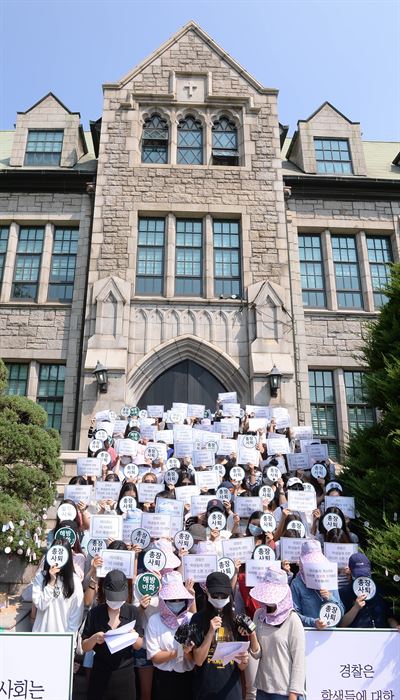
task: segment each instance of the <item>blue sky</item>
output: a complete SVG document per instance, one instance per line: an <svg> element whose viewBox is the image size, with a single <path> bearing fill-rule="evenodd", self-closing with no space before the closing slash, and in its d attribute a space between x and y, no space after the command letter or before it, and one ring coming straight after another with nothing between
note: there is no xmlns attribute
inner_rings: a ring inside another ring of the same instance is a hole
<svg viewBox="0 0 400 700"><path fill-rule="evenodd" d="M228 52L264 85L279 88L279 117L281 122L289 125L292 134L298 119L306 118L327 99L352 120L361 122L363 139L400 141L400 0L202 0L0 0L0 129L13 129L16 111L23 111L51 90L73 111L81 111L83 126L102 115L102 83L119 79L190 19L194 19Z"/></svg>

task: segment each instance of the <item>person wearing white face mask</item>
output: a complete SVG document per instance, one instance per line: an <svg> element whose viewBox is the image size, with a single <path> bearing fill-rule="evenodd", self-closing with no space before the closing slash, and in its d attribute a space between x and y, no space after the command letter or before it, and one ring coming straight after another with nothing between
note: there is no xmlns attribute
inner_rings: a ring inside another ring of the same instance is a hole
<svg viewBox="0 0 400 700"><path fill-rule="evenodd" d="M127 697L131 700L135 700L136 694L134 664L134 651L141 648L143 641L143 635L138 610L132 605L126 603L128 596L128 581L123 571L113 570L104 577L103 588L106 602L91 609L87 617L82 637L82 647L84 652L95 650L93 667L90 677L87 700L123 700ZM132 628L140 635L133 644L111 654L105 641L104 635L107 631L115 629L132 622Z"/></svg>

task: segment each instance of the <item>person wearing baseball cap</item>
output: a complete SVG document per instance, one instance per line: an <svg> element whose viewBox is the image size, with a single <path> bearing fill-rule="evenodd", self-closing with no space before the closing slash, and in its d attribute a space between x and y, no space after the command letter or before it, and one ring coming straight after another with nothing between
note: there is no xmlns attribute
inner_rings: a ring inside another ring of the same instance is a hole
<svg viewBox="0 0 400 700"><path fill-rule="evenodd" d="M94 649L95 655L88 688L87 700L121 700L128 696L130 700L135 699L136 695L134 665L134 651L142 648L143 638L143 631L139 622L137 607L126 603L128 596L128 582L124 573L119 570L112 570L104 577L103 588L106 602L93 608L89 612L82 635L82 648L85 653ZM112 654L105 642L105 633L131 623L132 632L137 633L130 644L124 648Z"/></svg>

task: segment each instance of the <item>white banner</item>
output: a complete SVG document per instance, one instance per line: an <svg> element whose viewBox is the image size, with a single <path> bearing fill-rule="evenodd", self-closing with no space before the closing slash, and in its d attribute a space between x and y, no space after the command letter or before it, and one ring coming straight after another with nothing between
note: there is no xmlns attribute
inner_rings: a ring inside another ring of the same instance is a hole
<svg viewBox="0 0 400 700"><path fill-rule="evenodd" d="M240 559L242 563L251 558L254 548L254 537L241 537L222 541L222 548L224 557L227 557L233 560Z"/></svg>
<svg viewBox="0 0 400 700"><path fill-rule="evenodd" d="M191 505L190 512L192 516L198 516L198 515L206 512L208 502L216 497L215 496L209 495L200 495L198 496L192 496L191 501Z"/></svg>
<svg viewBox="0 0 400 700"><path fill-rule="evenodd" d="M137 442L131 439L121 439L116 441L116 451L119 456L128 456L132 457L136 456L138 448L137 447Z"/></svg>
<svg viewBox="0 0 400 700"><path fill-rule="evenodd" d="M117 501L122 487L122 482L108 481L97 481L95 485L95 501L108 500Z"/></svg>
<svg viewBox="0 0 400 700"><path fill-rule="evenodd" d="M237 403L237 392L223 392L218 394L218 401L222 403L224 402L228 403L229 402L233 403Z"/></svg>
<svg viewBox="0 0 400 700"><path fill-rule="evenodd" d="M81 476L92 476L101 477L102 473L102 468L101 459L95 458L77 458L77 474Z"/></svg>
<svg viewBox="0 0 400 700"><path fill-rule="evenodd" d="M279 541L280 553L280 559L283 561L287 560L291 563L297 563L300 558L301 549L303 544L306 540L305 538L299 538L281 537Z"/></svg>
<svg viewBox="0 0 400 700"><path fill-rule="evenodd" d="M328 448L327 444L316 444L310 443L307 447L307 451L309 458L309 466L311 467L314 463L324 461L328 458Z"/></svg>
<svg viewBox="0 0 400 700"><path fill-rule="evenodd" d="M188 485L186 486L176 487L175 490L176 499L183 501L187 504L190 504L191 500L191 496L200 495L200 488L195 485Z"/></svg>
<svg viewBox="0 0 400 700"><path fill-rule="evenodd" d="M337 574L338 570L338 566L336 562L317 562L313 563L305 562L303 564L304 578L307 588L318 590L324 589L330 591L334 591L338 589L338 578Z"/></svg>
<svg viewBox="0 0 400 700"><path fill-rule="evenodd" d="M75 503L83 502L87 505L90 500L92 492L92 486L88 485L80 485L76 484L74 485L66 485L64 489L64 499L71 500Z"/></svg>
<svg viewBox="0 0 400 700"><path fill-rule="evenodd" d="M207 578L208 574L218 571L217 562L217 555L192 555L190 554L183 557L184 573L184 581L192 579L196 582L205 582Z"/></svg>
<svg viewBox="0 0 400 700"><path fill-rule="evenodd" d="M285 437L278 437L280 438L274 437L276 438L269 438L266 440L268 455L285 454L290 453L290 448L288 439Z"/></svg>
<svg viewBox="0 0 400 700"><path fill-rule="evenodd" d="M229 455L232 453L236 454L237 450L237 441L233 439L229 438L223 438L218 441L217 455Z"/></svg>
<svg viewBox="0 0 400 700"><path fill-rule="evenodd" d="M315 491L296 491L289 489L287 492L288 505L288 509L292 511L307 512L311 512L317 508L316 499L316 495Z"/></svg>
<svg viewBox="0 0 400 700"><path fill-rule="evenodd" d="M270 407L266 406L262 406L246 405L245 411L248 416L254 414L254 418L262 418L269 419L271 415L271 411Z"/></svg>
<svg viewBox="0 0 400 700"><path fill-rule="evenodd" d="M236 497L234 503L234 512L242 518L247 518L251 516L253 512L262 510L262 501L260 497Z"/></svg>
<svg viewBox="0 0 400 700"><path fill-rule="evenodd" d="M165 487L164 484L144 483L142 482L137 485L138 499L140 503L154 503L156 498L157 494L164 490Z"/></svg>
<svg viewBox="0 0 400 700"><path fill-rule="evenodd" d="M159 442L164 442L168 445L172 445L174 441L173 430L161 430L156 432L156 441Z"/></svg>
<svg viewBox="0 0 400 700"><path fill-rule="evenodd" d="M114 515L94 515L92 514L90 518L90 537L94 539L103 539L105 540L110 539L114 540L116 539L121 540L123 531L123 520L122 516Z"/></svg>
<svg viewBox="0 0 400 700"><path fill-rule="evenodd" d="M179 442L174 444L174 457L180 458L189 457L193 454L193 444L191 440L186 442Z"/></svg>
<svg viewBox="0 0 400 700"><path fill-rule="evenodd" d="M218 473L215 471L197 471L195 474L195 483L200 489L204 488L205 489L217 489L219 485L220 481Z"/></svg>
<svg viewBox="0 0 400 700"><path fill-rule="evenodd" d="M171 530L171 516L163 513L149 513L143 512L142 517L142 522L141 527L149 532L151 537L157 539L161 537L169 537Z"/></svg>
<svg viewBox="0 0 400 700"><path fill-rule="evenodd" d="M114 550L108 549L101 551L100 555L103 561L103 565L96 568L96 574L99 578L103 578L111 571L115 569L123 572L128 579L133 578L134 572L135 551Z"/></svg>
<svg viewBox="0 0 400 700"><path fill-rule="evenodd" d="M287 458L289 471L294 471L302 469L302 470L306 470L309 468L309 464L308 455L304 453L288 453Z"/></svg>
<svg viewBox="0 0 400 700"><path fill-rule="evenodd" d="M194 467L197 468L201 466L211 466L214 464L215 460L214 452L210 450L204 449L199 450L195 449L193 451L192 462Z"/></svg>
<svg viewBox="0 0 400 700"><path fill-rule="evenodd" d="M244 465L249 463L258 466L260 457L260 452L255 448L248 448L238 445L237 463L240 465Z"/></svg>
<svg viewBox="0 0 400 700"><path fill-rule="evenodd" d="M149 417L156 418L163 418L164 412L164 406L162 405L148 405L147 408L147 412Z"/></svg>
<svg viewBox="0 0 400 700"><path fill-rule="evenodd" d="M339 568L344 568L348 567L349 557L354 553L358 551L358 545L354 543L332 543L324 542L324 554L330 560L328 561L337 562Z"/></svg>
<svg viewBox="0 0 400 700"><path fill-rule="evenodd" d="M294 439L307 439L312 440L313 438L313 430L312 426L292 426L291 429L291 434Z"/></svg>
<svg viewBox="0 0 400 700"><path fill-rule="evenodd" d="M202 419L204 418L205 406L206 405L189 404L187 407L187 417L194 417Z"/></svg>
<svg viewBox="0 0 400 700"><path fill-rule="evenodd" d="M267 568L272 568L276 570L281 570L281 561L279 560L270 561L249 559L245 563L245 585L249 587L255 586L259 583L263 583Z"/></svg>
<svg viewBox="0 0 400 700"><path fill-rule="evenodd" d="M334 496L325 496L325 509L334 506L342 510L343 514L351 519L355 519L355 502L354 497Z"/></svg>
<svg viewBox="0 0 400 700"><path fill-rule="evenodd" d="M136 509L131 515L131 517L123 519L123 534L122 538L123 542L130 545L132 543L131 539L131 535L132 531L141 527L142 511Z"/></svg>

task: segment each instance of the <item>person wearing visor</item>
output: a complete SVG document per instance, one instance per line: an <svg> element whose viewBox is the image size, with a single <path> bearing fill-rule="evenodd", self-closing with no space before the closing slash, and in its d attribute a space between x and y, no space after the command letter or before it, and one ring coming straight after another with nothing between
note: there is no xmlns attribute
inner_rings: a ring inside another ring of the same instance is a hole
<svg viewBox="0 0 400 700"><path fill-rule="evenodd" d="M82 648L85 653L94 649L95 653L92 671L90 677L87 700L124 700L127 696L131 700L136 698L134 663L134 651L142 648L143 638L143 633L139 619L139 613L134 606L126 603L128 596L128 582L124 572L117 570L112 570L104 578L103 586L106 602L91 609L86 620L82 636ZM132 630L136 631L139 635L134 643L112 654L105 642L105 633L110 630L114 630L132 622Z"/></svg>
<svg viewBox="0 0 400 700"><path fill-rule="evenodd" d="M260 606L255 613L254 620L256 627L256 648L253 643L250 648L250 653L253 658L260 660L254 684L257 689L256 700L302 700L305 682L305 636L302 624L294 609L291 592L285 572L271 569L267 569L264 581L253 588L249 593Z"/></svg>

